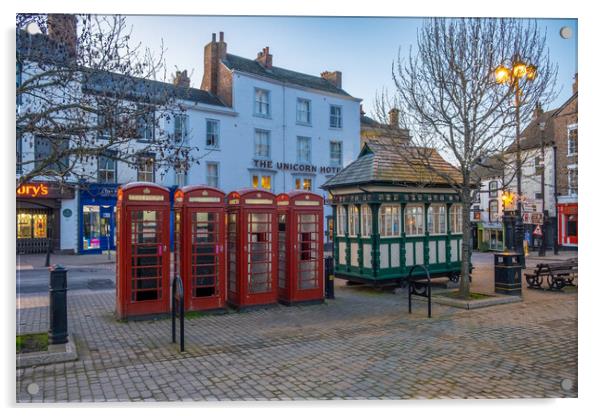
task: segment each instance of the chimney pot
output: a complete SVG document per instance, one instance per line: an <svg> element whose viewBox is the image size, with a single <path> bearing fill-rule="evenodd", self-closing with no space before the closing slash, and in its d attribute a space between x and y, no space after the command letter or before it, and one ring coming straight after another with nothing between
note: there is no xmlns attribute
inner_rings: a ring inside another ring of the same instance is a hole
<svg viewBox="0 0 602 416"><path fill-rule="evenodd" d="M269 47L267 46L262 49L262 51L258 52L257 56L256 61L265 68L267 69L271 69L272 67L272 56L269 52Z"/></svg>
<svg viewBox="0 0 602 416"><path fill-rule="evenodd" d="M213 43L216 42L216 34L214 33L212 33L212 41Z"/></svg>
<svg viewBox="0 0 602 416"><path fill-rule="evenodd" d="M392 108L389 112L389 123L391 127L395 128L399 128L399 109L395 108Z"/></svg>
<svg viewBox="0 0 602 416"><path fill-rule="evenodd" d="M220 31L219 34L219 40L220 42L224 42L224 32Z"/></svg>

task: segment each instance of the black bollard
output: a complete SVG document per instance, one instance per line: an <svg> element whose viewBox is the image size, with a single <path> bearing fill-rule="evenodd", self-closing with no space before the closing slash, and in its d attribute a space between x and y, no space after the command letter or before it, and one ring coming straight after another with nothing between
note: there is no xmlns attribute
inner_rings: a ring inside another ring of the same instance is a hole
<svg viewBox="0 0 602 416"><path fill-rule="evenodd" d="M50 270L49 301L49 318L50 323L49 334L49 344L63 344L68 342L67 299L67 270L59 265L55 265Z"/></svg>

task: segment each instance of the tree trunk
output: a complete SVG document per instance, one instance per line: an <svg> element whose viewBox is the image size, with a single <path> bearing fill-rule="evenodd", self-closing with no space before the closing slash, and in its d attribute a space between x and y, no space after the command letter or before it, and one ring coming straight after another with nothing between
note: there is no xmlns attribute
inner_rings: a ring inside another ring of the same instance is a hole
<svg viewBox="0 0 602 416"><path fill-rule="evenodd" d="M461 269L460 286L459 291L462 298L468 299L470 295L470 267L472 248L470 243L471 237L470 208L471 204L470 189L462 189L462 238Z"/></svg>

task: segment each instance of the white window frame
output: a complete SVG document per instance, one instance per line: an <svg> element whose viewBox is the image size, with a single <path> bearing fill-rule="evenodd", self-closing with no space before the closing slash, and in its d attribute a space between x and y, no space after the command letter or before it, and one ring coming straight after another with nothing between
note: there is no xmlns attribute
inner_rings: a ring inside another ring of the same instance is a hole
<svg viewBox="0 0 602 416"><path fill-rule="evenodd" d="M343 110L342 106L338 105L331 104L329 108L329 125L331 129L342 129ZM339 110L338 115L333 115L332 108L336 108ZM334 121L335 119L339 121L333 125L333 117L335 117Z"/></svg>
<svg viewBox="0 0 602 416"><path fill-rule="evenodd" d="M292 175L294 183L293 184L293 188L297 190L305 190L312 191L313 189L314 181L314 177L312 176L298 174L294 174ZM309 180L310 187L307 190L305 187L305 180Z"/></svg>
<svg viewBox="0 0 602 416"><path fill-rule="evenodd" d="M578 166L577 164L567 165L567 194L571 196L577 196L578 194ZM571 186L573 185L572 183L571 176L573 172L577 172L577 183L575 187ZM574 189L577 191L573 192L573 190Z"/></svg>
<svg viewBox="0 0 602 416"><path fill-rule="evenodd" d="M567 156L577 156L578 150L577 152L578 132L578 125L576 124L572 124L567 126ZM575 144L573 147L576 149L571 149L571 141L572 143L571 136L571 132L573 131L576 130L577 132L577 136L575 139Z"/></svg>
<svg viewBox="0 0 602 416"><path fill-rule="evenodd" d="M404 213L404 231L406 236L425 236L425 218L424 216L425 212L423 204L410 204L405 206ZM414 220L413 224L410 223L409 218Z"/></svg>
<svg viewBox="0 0 602 416"><path fill-rule="evenodd" d="M174 143L183 143L187 141L188 135L188 128L189 118L188 114L182 113L175 113L174 116ZM179 126L179 131L177 130Z"/></svg>
<svg viewBox="0 0 602 416"><path fill-rule="evenodd" d="M439 235L445 235L447 232L447 218L446 208L445 204L433 204L428 207L427 213L427 227L429 234L434 236ZM443 207L443 212L435 213L435 208L439 208L439 212ZM435 232L435 228L439 228L440 229ZM439 226L435 227L436 223ZM443 223L441 225L441 219Z"/></svg>
<svg viewBox="0 0 602 416"><path fill-rule="evenodd" d="M109 154L108 154L98 156L97 161L97 179L99 183L117 183L117 160ZM112 172L113 176L113 181L107 181L106 176L108 172ZM106 168L106 165L111 162L112 160L113 166L113 170ZM105 165L103 167L101 161L105 161ZM103 174L105 181L100 179Z"/></svg>
<svg viewBox="0 0 602 416"><path fill-rule="evenodd" d="M348 226L345 209L345 206L341 205L337 205L337 236L342 237L344 237L347 231L347 226Z"/></svg>
<svg viewBox="0 0 602 416"><path fill-rule="evenodd" d="M311 114L311 100L303 98L297 98L296 113L296 123L302 125L311 125L312 121ZM307 104L307 110L300 108L300 104Z"/></svg>
<svg viewBox="0 0 602 416"><path fill-rule="evenodd" d="M330 166L335 167L341 167L343 164L343 142L339 140L331 140L329 145L330 165ZM338 144L340 150L338 163L335 162L335 159L333 159L333 144Z"/></svg>
<svg viewBox="0 0 602 416"><path fill-rule="evenodd" d="M379 233L381 238L393 238L401 236L400 224L401 226L401 206L397 204L382 204L379 209ZM388 226L390 223L390 229Z"/></svg>
<svg viewBox="0 0 602 416"><path fill-rule="evenodd" d="M251 181L251 187L255 189L261 189L269 191L273 191L274 187L274 175L272 172L257 170L253 170L250 177ZM270 188L266 188L262 186L263 178L269 177L270 184ZM257 179L257 187L253 183L253 179L256 175Z"/></svg>
<svg viewBox="0 0 602 416"><path fill-rule="evenodd" d="M359 210L356 205L352 204L348 208L348 228L350 236L355 237L359 234Z"/></svg>
<svg viewBox="0 0 602 416"><path fill-rule="evenodd" d="M372 233L372 211L370 206L366 204L362 204L360 212L361 218L361 237L371 237Z"/></svg>
<svg viewBox="0 0 602 416"><path fill-rule="evenodd" d="M458 204L453 204L450 209L450 230L452 234L462 234L462 206Z"/></svg>
<svg viewBox="0 0 602 416"><path fill-rule="evenodd" d="M271 107L270 103L271 99L271 95L269 90L261 88L254 88L254 115L260 117L268 118L271 117ZM260 99L262 98L261 92L266 97L265 101ZM265 112L261 111L265 105Z"/></svg>
<svg viewBox="0 0 602 416"><path fill-rule="evenodd" d="M205 147L209 149L220 149L220 120L207 118L205 123L206 127L205 143ZM215 132L210 133L209 128L210 124L214 124L216 129ZM214 144L209 144L209 139L211 133L214 137Z"/></svg>
<svg viewBox="0 0 602 416"><path fill-rule="evenodd" d="M219 180L220 176L219 171L219 162L212 161L208 161L207 160L205 169L206 173L206 182L208 186L213 186L211 187L219 188ZM210 178L214 178L210 176L209 167L211 166L215 166L215 183L210 183Z"/></svg>
<svg viewBox="0 0 602 416"><path fill-rule="evenodd" d="M311 164L312 156L312 142L311 137L303 136L297 136L297 162L302 163ZM304 149L302 149L302 144L304 141L307 145L307 149ZM304 152L308 153L305 155L302 154L302 150Z"/></svg>
<svg viewBox="0 0 602 416"><path fill-rule="evenodd" d="M489 200L488 212L488 216L489 222L499 222L500 218L499 217L499 203L497 199L493 199ZM496 210L495 211L495 218L491 210L492 206L495 206Z"/></svg>
<svg viewBox="0 0 602 416"><path fill-rule="evenodd" d="M155 182L155 164L154 155L142 155L138 161L137 172L137 180L147 182ZM151 171L147 170L142 170L141 167L146 167L150 165L145 162L150 159L152 161L151 165L153 169ZM148 175L151 174L151 180L148 180Z"/></svg>
<svg viewBox="0 0 602 416"><path fill-rule="evenodd" d="M271 158L271 131L263 129L255 129L254 138L254 157L258 159L263 159L267 160ZM258 136L260 133L263 134L265 133L265 136L267 139L265 144L258 143ZM267 150L267 155L259 154L258 151L258 146L264 146Z"/></svg>

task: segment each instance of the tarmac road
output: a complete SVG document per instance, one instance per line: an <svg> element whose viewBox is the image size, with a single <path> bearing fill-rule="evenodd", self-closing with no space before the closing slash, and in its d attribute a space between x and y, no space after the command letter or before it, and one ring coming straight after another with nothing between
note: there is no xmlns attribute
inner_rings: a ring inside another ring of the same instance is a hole
<svg viewBox="0 0 602 416"><path fill-rule="evenodd" d="M113 264L90 266L68 267L67 282L69 290L93 289L109 289L115 287L115 265ZM16 272L16 294L48 293L49 279L49 271L46 269L37 269L33 270L20 270Z"/></svg>

